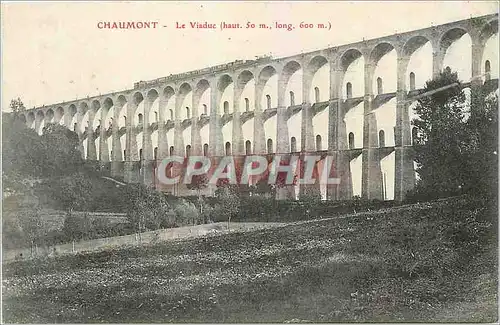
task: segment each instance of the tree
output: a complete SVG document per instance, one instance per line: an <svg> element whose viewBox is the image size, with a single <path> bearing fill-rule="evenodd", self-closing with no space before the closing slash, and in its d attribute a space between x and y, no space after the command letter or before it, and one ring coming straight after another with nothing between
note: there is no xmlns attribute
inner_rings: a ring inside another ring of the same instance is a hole
<svg viewBox="0 0 500 325"><path fill-rule="evenodd" d="M63 228L63 233L71 239L73 244L73 250L75 241L79 240L88 239L92 238L93 227L92 222L88 214L86 213L82 215L77 215L71 212L68 212L64 221Z"/></svg>
<svg viewBox="0 0 500 325"><path fill-rule="evenodd" d="M171 214L171 208L164 194L148 187L142 184L129 184L124 189L124 194L126 198L127 206L127 218L138 234L148 229L154 230L168 224L168 219Z"/></svg>
<svg viewBox="0 0 500 325"><path fill-rule="evenodd" d="M35 208L33 209L28 209L21 211L18 215L19 225L28 240L29 240L31 249L31 254L32 256L37 253L38 242L43 236L46 232L46 225L41 217L39 208Z"/></svg>
<svg viewBox="0 0 500 325"><path fill-rule="evenodd" d="M4 115L2 123L3 129L2 147L3 155L3 170L6 174L17 173L26 178L30 177L35 178L41 178L66 175L82 170L83 162L80 151L78 149L79 139L76 133L58 124L48 124L44 127L42 136L39 136L33 129L27 128L25 124L11 115Z"/></svg>
<svg viewBox="0 0 500 325"><path fill-rule="evenodd" d="M224 184L220 184L215 192L215 196L218 198L219 208L217 212L221 217L227 220L229 229L231 218L239 212L240 204L240 199L237 193L238 189L238 185Z"/></svg>
<svg viewBox="0 0 500 325"><path fill-rule="evenodd" d="M92 197L93 188L92 183L86 175L82 173L76 173L72 175L60 178L50 178L42 182L38 190L40 196L47 194L50 198L58 203L62 209L68 212L71 212L75 210L88 210Z"/></svg>
<svg viewBox="0 0 500 325"><path fill-rule="evenodd" d="M417 163L420 180L417 186L418 191L429 193L436 197L447 196L460 193L468 178L467 149L469 138L469 131L466 126L464 111L466 104L466 98L461 89L457 74L446 68L437 78L427 82L423 92L429 92L450 85L456 85L420 98L415 110L419 117L413 121L419 132L416 142L415 151L415 159Z"/></svg>
<svg viewBox="0 0 500 325"><path fill-rule="evenodd" d="M26 109L21 99L19 97L16 99L12 99L9 106L11 110L17 118L17 114L22 111L25 111Z"/></svg>
<svg viewBox="0 0 500 325"><path fill-rule="evenodd" d="M470 131L470 138L468 150L469 154L469 167L470 175L467 187L467 191L478 195L485 195L493 197L496 201L498 185L498 97L497 93L492 93L488 94L479 89L474 89L471 97L473 101L471 104L474 109L473 113L467 122L467 126Z"/></svg>
<svg viewBox="0 0 500 325"><path fill-rule="evenodd" d="M186 185L188 189L192 190L196 190L197 192L199 207L200 212L199 210L200 215L204 215L204 211L203 200L201 196L201 190L207 187L208 185L208 181L209 181L208 177L205 173L203 174L197 175L193 175L190 183Z"/></svg>
<svg viewBox="0 0 500 325"><path fill-rule="evenodd" d="M26 125L10 114L2 114L2 169L4 175L18 174L23 176L23 178L40 174L42 168L40 158L42 149L40 136L32 129L26 127Z"/></svg>
<svg viewBox="0 0 500 325"><path fill-rule="evenodd" d="M42 149L40 153L41 159L40 163L43 163L42 175L47 177L54 176L66 175L81 171L84 163L81 153L78 149L79 143L79 139L76 133L61 125L54 123L49 123L44 127L42 136L41 137L41 143Z"/></svg>

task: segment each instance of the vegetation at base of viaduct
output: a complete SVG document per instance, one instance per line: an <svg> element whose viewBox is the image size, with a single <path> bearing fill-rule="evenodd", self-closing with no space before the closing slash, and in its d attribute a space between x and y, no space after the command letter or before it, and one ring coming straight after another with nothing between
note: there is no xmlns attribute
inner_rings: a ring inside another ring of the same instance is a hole
<svg viewBox="0 0 500 325"><path fill-rule="evenodd" d="M274 189L259 186L252 188L240 188L221 182L214 198L199 196L199 190L205 186L206 179L202 176L191 186L194 196L182 198L168 196L140 184L118 185L111 181L103 179L99 167L83 160L79 151L77 134L58 124L47 124L41 136L21 122L16 116L25 109L21 99L11 101L12 114L3 114L3 167L4 245L9 248L42 245L51 245L63 242L132 233L171 227L217 221L290 221L379 208L393 203L360 200L320 202L318 197L313 194L298 201L277 201L268 193ZM413 122L417 130L414 152L420 178L414 191L408 194L408 201L421 201L456 195L467 194L484 197L496 202L498 179L498 118L497 114L498 100L496 94L483 94L481 87L471 87L471 110L464 113L465 101L456 72L445 69L438 77L427 82L424 92L431 95L421 97L416 108L419 118ZM105 220L91 220L88 215L76 215L75 211L102 211L126 214L128 222L120 225L111 224ZM42 216L41 210L49 208L64 211L67 215L63 225L55 229Z"/></svg>

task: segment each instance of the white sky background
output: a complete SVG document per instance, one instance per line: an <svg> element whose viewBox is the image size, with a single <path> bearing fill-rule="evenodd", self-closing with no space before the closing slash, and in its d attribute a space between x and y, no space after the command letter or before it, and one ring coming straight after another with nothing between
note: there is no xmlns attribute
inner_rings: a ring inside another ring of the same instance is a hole
<svg viewBox="0 0 500 325"><path fill-rule="evenodd" d="M12 98L20 97L28 108L65 101L131 88L134 82L153 79L171 74L193 70L241 59L253 59L258 55L272 54L275 58L332 46L339 45L421 28L499 11L497 1L450 2L417 2L248 2L211 2L177 3L173 2L95 3L41 3L2 3L2 109L6 111ZM331 30L262 30L258 29L218 30L174 29L175 21L186 23L192 21L216 23L222 22L246 24L247 20L256 24L277 22L299 24L303 22L332 24ZM96 28L99 21L156 21L169 27L147 30L109 30Z"/></svg>

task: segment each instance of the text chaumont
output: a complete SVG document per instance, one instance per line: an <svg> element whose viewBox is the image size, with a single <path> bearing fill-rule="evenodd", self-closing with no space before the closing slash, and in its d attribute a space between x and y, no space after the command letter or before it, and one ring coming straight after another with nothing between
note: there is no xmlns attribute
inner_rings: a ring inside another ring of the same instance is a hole
<svg viewBox="0 0 500 325"><path fill-rule="evenodd" d="M97 24L97 28L102 29L155 29L159 26L157 21L99 21Z"/></svg>

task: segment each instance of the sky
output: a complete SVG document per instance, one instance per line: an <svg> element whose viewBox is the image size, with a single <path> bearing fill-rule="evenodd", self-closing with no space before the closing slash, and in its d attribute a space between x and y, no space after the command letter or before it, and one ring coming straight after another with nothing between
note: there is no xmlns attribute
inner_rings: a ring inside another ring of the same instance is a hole
<svg viewBox="0 0 500 325"><path fill-rule="evenodd" d="M392 34L441 24L457 20L498 12L497 1L443 2L433 1L399 2L222 2L201 2L1 2L2 32L2 111L8 111L10 99L20 97L28 108L132 88L134 82L156 78L242 59L252 59L261 55L285 56ZM131 21L157 21L161 27L156 29L126 30L98 29L97 24L102 21L110 22ZM244 28L220 30L189 29L189 22L240 23ZM247 22L272 24L278 23L293 24L298 27L291 31L284 29L246 29ZM301 22L330 24L332 29L298 29ZM186 29L175 29L176 22L188 25Z"/></svg>

